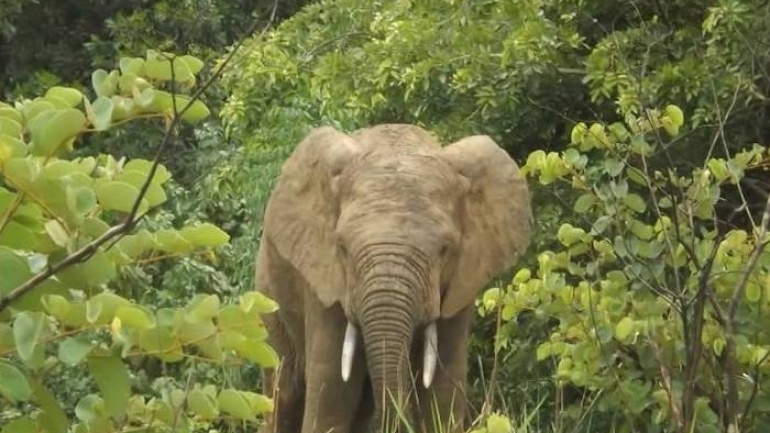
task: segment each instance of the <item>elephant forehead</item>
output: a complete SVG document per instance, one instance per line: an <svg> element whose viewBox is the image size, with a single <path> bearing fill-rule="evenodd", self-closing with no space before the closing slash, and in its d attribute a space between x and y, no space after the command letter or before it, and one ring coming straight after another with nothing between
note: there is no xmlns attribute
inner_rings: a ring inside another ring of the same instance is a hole
<svg viewBox="0 0 770 433"><path fill-rule="evenodd" d="M347 177L348 188L350 193L355 196L377 194L392 195L396 197L405 197L409 196L434 200L456 191L459 182L456 173L442 160L430 154L401 154L395 153L386 155L378 154L371 154L367 155L351 168Z"/></svg>

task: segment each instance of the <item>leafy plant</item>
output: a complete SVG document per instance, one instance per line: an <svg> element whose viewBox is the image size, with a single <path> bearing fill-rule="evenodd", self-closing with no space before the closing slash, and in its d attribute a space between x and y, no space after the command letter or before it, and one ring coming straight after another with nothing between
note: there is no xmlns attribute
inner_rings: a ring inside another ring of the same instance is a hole
<svg viewBox="0 0 770 433"><path fill-rule="evenodd" d="M70 158L76 145L84 136L123 126L129 122L154 119L162 123L166 134L156 153L160 155L181 121L197 123L209 115L209 110L199 97L204 85L189 95L204 64L193 56L148 51L145 58L123 58L117 71L96 70L92 75L93 101L76 88L52 87L41 97L0 106L0 274L0 398L17 409L1 415L10 419L2 432L129 431L188 431L197 423L208 424L223 420L256 421L258 415L273 409L270 398L229 386L188 380L185 384L171 384L153 396L132 391L136 381L126 363L152 357L166 364L195 361L225 366L247 361L267 366L275 365L277 356L265 342L266 334L258 314L275 311L275 303L256 292L246 293L235 302L224 302L216 295L197 295L184 305L157 309L115 291L119 274L138 267L147 257L177 257L214 250L227 244L230 236L209 222L151 231L140 222L167 200L164 184L172 177L158 160L116 158L106 155ZM95 391L81 397L73 411L57 403L57 391L47 385L50 375L64 368L86 368Z"/></svg>

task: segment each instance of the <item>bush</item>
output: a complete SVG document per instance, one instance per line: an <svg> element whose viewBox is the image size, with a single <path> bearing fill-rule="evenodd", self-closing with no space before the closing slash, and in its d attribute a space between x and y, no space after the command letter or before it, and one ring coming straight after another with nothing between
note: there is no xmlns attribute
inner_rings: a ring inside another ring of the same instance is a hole
<svg viewBox="0 0 770 433"><path fill-rule="evenodd" d="M41 97L10 104L0 103L0 286L0 398L8 404L1 414L5 432L187 431L224 422L254 422L260 414L272 410L272 401L264 396L239 389L195 372L198 363L232 367L246 361L272 367L278 358L265 341L266 334L258 314L276 310L274 302L253 291L229 302L217 296L200 294L159 309L125 283L124 275L139 274L148 262L203 253L215 258L217 249L228 244L229 236L211 223L201 223L156 229L142 219L153 214L168 199L164 188L172 175L156 160L114 158L110 155L72 157L73 150L85 135L98 133L140 120L155 120L166 132L157 152L159 157L181 122L198 122L210 114L197 93L185 93L196 88L196 75L204 65L198 58L148 51L145 58L121 58L119 71L95 70L92 76L93 100L76 88L52 87ZM77 382L74 408L60 403L74 398L66 387L52 387L70 372L86 373L89 380ZM146 389L141 377L147 370L136 367L154 358L167 366ZM186 365L183 377L174 366Z"/></svg>

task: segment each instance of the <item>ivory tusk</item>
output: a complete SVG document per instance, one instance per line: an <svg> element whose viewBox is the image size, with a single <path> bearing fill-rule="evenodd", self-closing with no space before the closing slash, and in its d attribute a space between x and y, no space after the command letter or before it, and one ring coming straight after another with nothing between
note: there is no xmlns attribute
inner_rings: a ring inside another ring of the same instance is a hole
<svg viewBox="0 0 770 433"><path fill-rule="evenodd" d="M425 336L424 341L425 341L423 365L423 384L426 389L429 388L432 383L436 369L438 353L437 348L437 336L436 323L432 321L425 330Z"/></svg>
<svg viewBox="0 0 770 433"><path fill-rule="evenodd" d="M344 382L347 382L350 376L354 354L356 349L357 331L354 325L348 321L346 329L342 348L341 365L341 375Z"/></svg>

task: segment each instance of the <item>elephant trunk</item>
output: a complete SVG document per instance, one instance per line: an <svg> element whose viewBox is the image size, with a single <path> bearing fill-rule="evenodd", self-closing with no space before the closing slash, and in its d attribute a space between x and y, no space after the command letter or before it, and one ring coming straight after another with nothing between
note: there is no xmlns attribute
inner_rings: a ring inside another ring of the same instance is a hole
<svg viewBox="0 0 770 433"><path fill-rule="evenodd" d="M378 290L372 290L362 306L361 325L367 361L371 379L375 402L375 425L380 426L383 422L390 426L397 422L393 408L400 408L400 414L409 418L406 408L411 387L410 352L416 321L416 301L413 291L403 290L395 290L391 287Z"/></svg>

